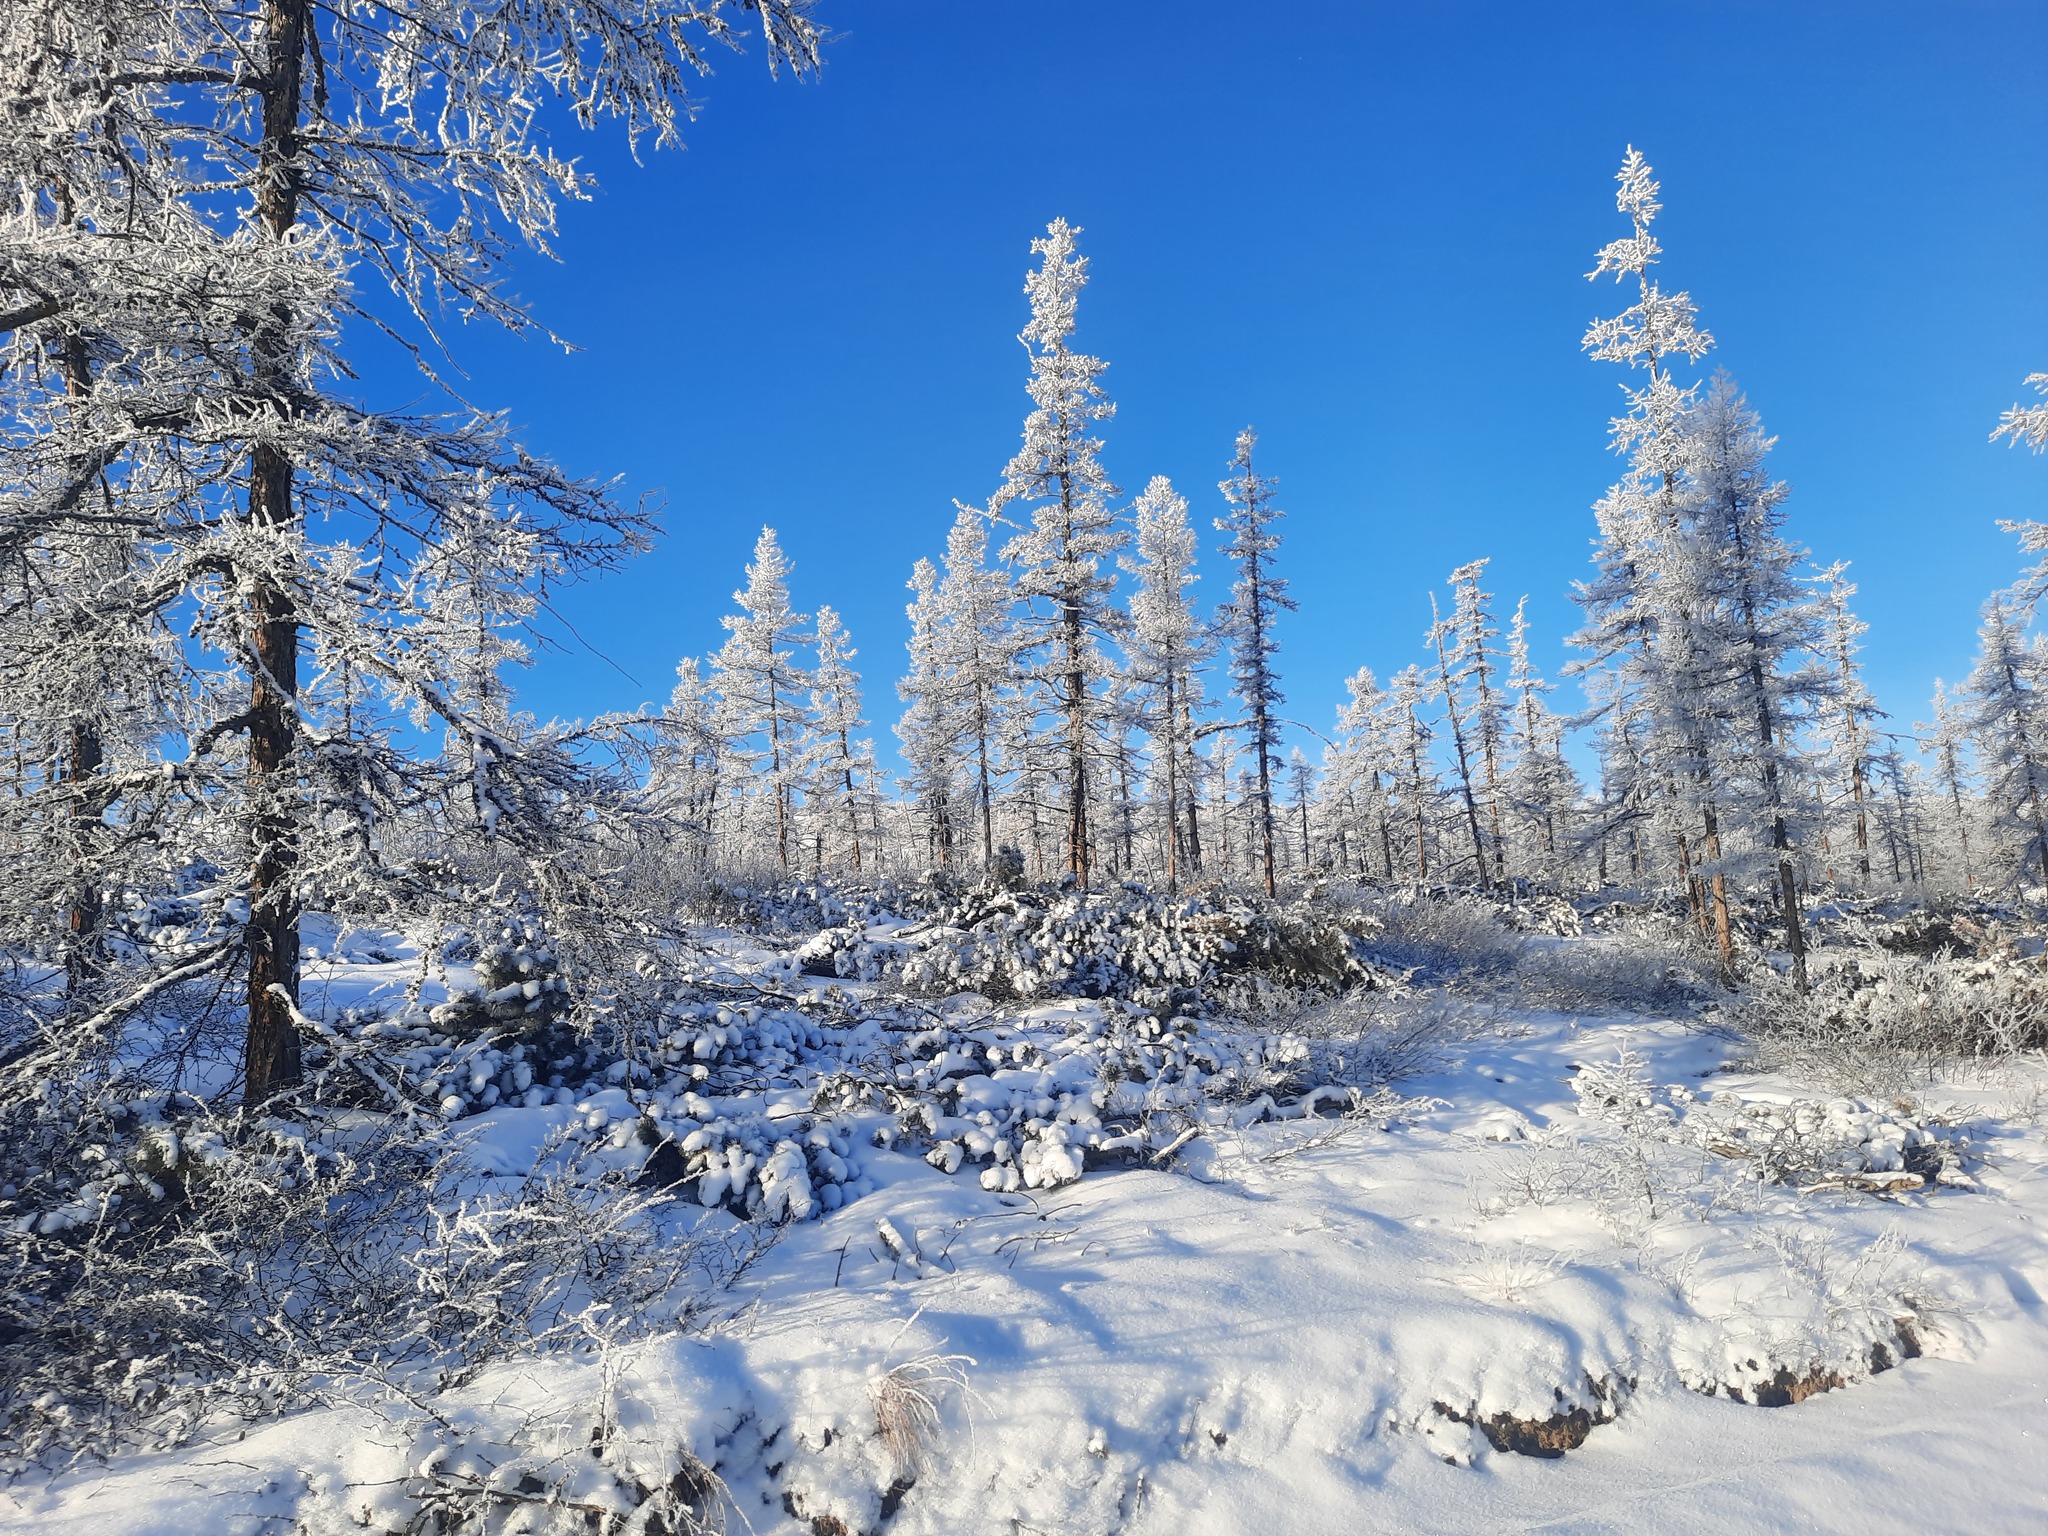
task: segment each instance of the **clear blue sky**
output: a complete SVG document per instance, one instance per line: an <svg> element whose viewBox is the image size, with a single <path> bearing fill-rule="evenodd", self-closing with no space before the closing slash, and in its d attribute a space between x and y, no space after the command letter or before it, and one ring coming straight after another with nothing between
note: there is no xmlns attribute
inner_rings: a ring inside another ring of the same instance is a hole
<svg viewBox="0 0 2048 1536"><path fill-rule="evenodd" d="M1456 564L1486 554L1504 612L1528 592L1545 668L1560 665L1598 497L1617 469L1603 443L1620 371L1580 356L1583 326L1622 301L1583 279L1598 246L1621 231L1610 178L1627 143L1643 148L1664 183L1665 284L1686 289L1779 443L1794 532L1821 560L1852 560L1874 689L1899 723L1924 716L1932 680L1967 668L1978 603L2019 569L1998 517L2048 517L2048 462L1985 443L2027 372L2048 369L2048 6L2038 1L1238 5L1021 0L821 0L820 17L840 33L818 83L771 85L757 55L722 61L687 149L633 164L613 135L574 136L604 190L568 214L558 263L521 259L511 282L580 353L470 331L456 340L473 400L508 408L526 443L576 470L667 497L665 541L627 572L569 593L562 612L607 661L571 644L519 680L528 708L565 717L665 698L678 656L711 650L759 526L775 525L795 563L798 606L837 605L858 644L878 746L890 753L910 565L941 550L954 498L985 498L1018 438L1026 363L1018 343L1029 240L1056 214L1080 225L1093 268L1076 343L1110 361L1106 465L1130 494L1164 472L1208 515L1237 428L1254 422L1289 516L1282 559L1300 606L1281 635L1290 713L1327 728L1349 671L1416 660L1430 589Z"/></svg>

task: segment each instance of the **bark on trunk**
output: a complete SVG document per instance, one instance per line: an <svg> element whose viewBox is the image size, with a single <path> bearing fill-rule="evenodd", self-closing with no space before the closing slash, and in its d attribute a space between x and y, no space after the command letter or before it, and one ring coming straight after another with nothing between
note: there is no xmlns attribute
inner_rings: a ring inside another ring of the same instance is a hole
<svg viewBox="0 0 2048 1536"><path fill-rule="evenodd" d="M291 595L266 573L251 582L249 750L252 852L247 933L247 1031L244 1072L244 1105L255 1107L301 1080L300 1051L296 1025L299 985L299 905L293 884L299 855L295 756L298 679L298 626ZM308 0L264 0L263 15L267 46L259 92L262 130L255 198L258 219L271 239L283 240L297 220L303 64L308 44ZM289 530L295 526L294 467L282 449L260 441L251 452L247 517L257 528ZM287 418L294 410L289 349L290 313L276 305L258 325L252 350L260 409Z"/></svg>

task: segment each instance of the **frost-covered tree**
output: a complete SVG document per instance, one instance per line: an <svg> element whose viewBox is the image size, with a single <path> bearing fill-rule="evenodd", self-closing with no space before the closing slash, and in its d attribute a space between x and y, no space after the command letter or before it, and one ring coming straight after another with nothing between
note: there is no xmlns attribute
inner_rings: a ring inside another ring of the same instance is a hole
<svg viewBox="0 0 2048 1536"><path fill-rule="evenodd" d="M1861 666L1857 659L1868 626L1858 619L1848 604L1858 588L1844 579L1847 562L1835 562L1816 578L1822 629L1821 659L1828 676L1829 757L1842 787L1844 810L1855 849L1859 877L1866 883L1871 875L1869 826L1872 764L1876 754L1871 723L1882 714L1862 681Z"/></svg>
<svg viewBox="0 0 2048 1536"><path fill-rule="evenodd" d="M1434 733L1422 713L1432 686L1420 667L1409 665L1391 679L1391 711L1396 729L1392 792L1400 810L1405 835L1413 836L1408 856L1417 881L1428 881L1436 812L1439 795L1431 758Z"/></svg>
<svg viewBox="0 0 2048 1536"><path fill-rule="evenodd" d="M973 794L985 868L994 865L996 850L995 818L1005 772L1002 744L1014 705L1017 640L1012 619L1012 594L1008 576L988 562L989 521L981 511L961 504L948 537L943 574L938 587L934 639L941 653L935 662L957 715L957 726Z"/></svg>
<svg viewBox="0 0 2048 1536"><path fill-rule="evenodd" d="M1091 812L1091 825L1098 827L1110 851L1113 870L1118 878L1134 878L1138 870L1138 841L1143 818L1142 757L1137 740L1144 730L1145 716L1136 685L1126 671L1112 674L1106 691L1102 759L1105 771L1098 775L1097 805Z"/></svg>
<svg viewBox="0 0 2048 1536"><path fill-rule="evenodd" d="M1290 796L1300 840L1300 870L1305 879L1315 865L1311 845L1310 808L1316 786L1316 770L1304 752L1297 746L1291 748L1286 769Z"/></svg>
<svg viewBox="0 0 2048 1536"><path fill-rule="evenodd" d="M1505 701L1499 686L1498 630L1491 607L1492 597L1481 585L1487 558L1458 567L1447 579L1453 593L1453 611L1443 625L1448 654L1439 652L1448 674L1446 689L1460 695L1452 716L1464 727L1453 734L1468 736L1478 767L1477 800L1483 809L1494 882L1506 880L1506 842L1502 809L1502 784L1508 732Z"/></svg>
<svg viewBox="0 0 2048 1536"><path fill-rule="evenodd" d="M1806 553L1785 535L1786 486L1770 477L1767 459L1774 442L1731 378L1721 373L1686 424L1693 492L1689 510L1695 536L1701 545L1713 620L1707 650L1715 665L1715 707L1721 740L1736 772L1732 794L1767 845L1797 984L1803 987L1805 942L1800 912L1794 837L1795 783L1811 771L1798 748L1798 727L1818 711L1830 691L1827 672L1805 662L1823 642L1822 614L1793 572Z"/></svg>
<svg viewBox="0 0 2048 1536"><path fill-rule="evenodd" d="M2024 444L2038 453L2048 449L2048 399L2042 402L2024 406L2016 404L2002 414L1998 428L1991 434L1993 443L2005 437L2015 446ZM2026 383L2039 394L2048 398L2048 372L2028 375Z"/></svg>
<svg viewBox="0 0 2048 1536"><path fill-rule="evenodd" d="M1066 868L1085 888L1091 871L1090 772L1105 711L1101 688L1109 669L1099 644L1119 632L1122 618L1112 604L1115 558L1127 543L1127 533L1111 504L1119 492L1100 465L1101 441L1090 434L1116 410L1097 382L1107 364L1071 347L1077 302L1087 279L1087 260L1076 252L1075 229L1057 218L1031 247L1041 264L1026 277L1032 317L1019 338L1031 356L1030 400L1021 447L1006 468L1003 482L987 506L991 518L1028 513L1030 524L1007 542L1002 557L1014 569L1014 595L1024 606L1018 651L1026 678L1039 696L1036 708L1056 721L1064 807Z"/></svg>
<svg viewBox="0 0 2048 1536"><path fill-rule="evenodd" d="M1346 680L1347 702L1339 708L1336 737L1325 753L1323 806L1336 835L1340 865L1366 879L1376 862L1381 879L1395 879L1391 793L1397 752L1393 699L1368 668L1362 668Z"/></svg>
<svg viewBox="0 0 2048 1536"><path fill-rule="evenodd" d="M1506 685L1512 701L1508 748L1513 764L1507 775L1507 795L1522 861L1552 881L1561 881L1571 862L1574 840L1574 814L1582 789L1563 751L1565 723L1549 712L1542 697L1555 686L1541 678L1530 655L1525 598L1518 603L1510 628Z"/></svg>
<svg viewBox="0 0 2048 1536"><path fill-rule="evenodd" d="M1432 623L1424 638L1436 658L1435 697L1443 704L1445 722L1449 727L1458 796L1470 836L1475 882L1483 889L1490 888L1489 859L1483 830L1473 769L1474 745L1465 715L1466 702L1461 689L1462 680L1452 662L1458 646L1456 620L1442 616L1433 592L1431 596Z"/></svg>
<svg viewBox="0 0 2048 1536"><path fill-rule="evenodd" d="M1996 848L2013 876L2024 879L2028 862L2038 862L2048 881L2048 711L2041 692L2047 660L2039 643L2028 643L2014 608L2001 596L1987 604L1980 632L1979 657L1962 691L1968 702L1966 722L1974 744Z"/></svg>
<svg viewBox="0 0 2048 1536"><path fill-rule="evenodd" d="M1625 475L1597 504L1596 574L1577 593L1589 621L1574 641L1591 654L1586 665L1610 670L1612 683L1601 690L1605 710L1628 716L1627 727L1609 731L1609 743L1634 748L1605 764L1605 774L1632 824L1645 810L1658 815L1677 852L1687 888L1697 898L1691 844L1715 813L1698 684L1704 665L1688 610L1672 608L1658 578L1672 572L1685 469L1682 420L1694 401L1694 387L1680 385L1673 370L1706 354L1714 342L1696 323L1696 312L1688 293L1665 293L1648 273L1662 252L1650 228L1661 208L1651 168L1631 145L1618 174L1617 208L1631 220L1631 233L1602 248L1590 277L1634 283L1636 301L1619 315L1593 322L1581 344L1593 359L1623 364L1633 376L1623 387L1628 409L1610 422L1610 447L1629 462Z"/></svg>
<svg viewBox="0 0 2048 1536"><path fill-rule="evenodd" d="M684 657L677 666L677 679L662 717L660 741L649 776L652 800L686 837L693 861L702 867L711 861L718 832L717 816L722 789L721 772L725 745L719 706L697 657Z"/></svg>
<svg viewBox="0 0 2048 1536"><path fill-rule="evenodd" d="M870 744L855 735L869 723L861 715L860 677L850 666L855 653L838 613L828 605L819 606L813 638L816 664L812 672L808 728L814 742L811 783L805 793L813 816L815 855L819 868L848 863L855 872L863 868L863 811L868 808L874 769Z"/></svg>
<svg viewBox="0 0 2048 1536"><path fill-rule="evenodd" d="M1968 761L1967 725L1950 702L1944 683L1937 678L1933 699L1933 721L1916 723L1915 730L1921 734L1934 783L1945 812L1946 830L1953 839L1965 891L1976 884L1970 843L1971 817L1968 807L1975 798Z"/></svg>
<svg viewBox="0 0 2048 1536"><path fill-rule="evenodd" d="M422 565L452 524L514 519L534 543L527 579L537 585L607 566L645 541L648 517L518 449L501 421L448 399L436 414L364 406L340 346L357 335L395 335L436 378L439 318L447 311L528 332L539 327L498 281L509 248L548 244L559 200L587 195L588 176L547 140L555 100L580 124L615 118L634 139L673 140L706 44L735 40L729 17L714 7L617 0L506 8L462 0L329 7L306 0L21 0L0 14L0 159L10 196L0 226L0 312L14 362L91 333L90 428L57 458L10 465L8 539L19 545L84 526L115 542L121 567L144 577L123 601L130 633L174 613L212 715L170 725L192 750L165 750L176 780L235 829L234 932L208 963L240 970L246 1098L265 1100L298 1080L299 915L310 891L387 902L418 884L375 868L388 843L366 820L452 812L454 786L419 783L388 717L420 708L481 750L492 843L534 846L592 826L569 815L563 777L593 738L546 732L503 752L467 720L458 671L419 622ZM818 37L799 0L753 0L774 59L802 69L816 64ZM100 772L93 795L112 822L169 781ZM314 650L347 684L318 699L301 665ZM20 424L40 406L10 393L8 419ZM8 367L9 391L32 385L32 370ZM150 486L114 512L103 495Z"/></svg>
<svg viewBox="0 0 2048 1536"><path fill-rule="evenodd" d="M729 784L768 804L767 827L780 868L791 869L796 815L801 794L811 773L806 734L805 701L813 679L794 659L806 616L792 609L789 582L792 569L772 528L763 528L746 569L747 585L733 595L740 612L720 619L729 636L711 662L711 679L722 703L721 728L727 762L745 770L744 776L728 775Z"/></svg>
<svg viewBox="0 0 2048 1536"><path fill-rule="evenodd" d="M1277 895L1273 774L1281 765L1278 749L1281 721L1275 712L1284 701L1274 666L1279 644L1273 627L1278 614L1297 606L1286 594L1287 582L1274 573L1273 562L1281 540L1273 525L1283 514L1273 503L1274 480L1259 473L1253 465L1257 434L1248 426L1237 436L1230 474L1218 486L1233 510L1214 524L1229 536L1223 552L1237 570L1230 598L1219 614L1217 629L1228 654L1233 693L1243 710L1241 725L1253 760L1250 772L1256 795L1254 808L1260 872L1268 896Z"/></svg>
<svg viewBox="0 0 2048 1536"><path fill-rule="evenodd" d="M1790 573L1802 554L1783 535L1784 486L1767 475L1770 440L1730 379L1719 375L1704 399L1674 378L1673 365L1698 359L1711 347L1686 294L1665 294L1647 273L1661 251L1651 233L1658 187L1632 148L1619 175L1618 207L1631 218L1632 234L1604 248L1593 274L1635 279L1637 302L1620 316L1594 324L1584 340L1590 355L1644 371L1646 383L1628 389L1629 412L1612 424L1611 444L1628 457L1629 471L1601 502L1597 575L1579 591L1590 622L1577 639L1610 674L1599 707L1611 713L1606 776L1632 824L1645 809L1656 817L1703 928L1714 933L1726 968L1733 961L1728 879L1744 870L1743 844L1756 844L1777 891L1796 987L1806 986L1795 837L1797 728L1824 684L1801 659L1818 642L1813 607Z"/></svg>
<svg viewBox="0 0 2048 1536"><path fill-rule="evenodd" d="M1890 863L1894 883L1920 885L1925 880L1921 856L1920 809L1913 765L1908 763L1896 737L1887 735L1882 746L1873 751L1870 761L1871 816Z"/></svg>
<svg viewBox="0 0 2048 1536"><path fill-rule="evenodd" d="M1186 501L1164 476L1154 478L1133 505L1135 556L1121 562L1137 583L1130 607L1129 666L1143 696L1143 719L1151 741L1151 758L1159 796L1166 879L1169 890L1177 890L1182 874L1200 872L1200 841L1196 813L1195 717L1203 705L1200 674L1213 645L1189 600L1188 591L1195 581L1196 537L1188 522Z"/></svg>
<svg viewBox="0 0 2048 1536"><path fill-rule="evenodd" d="M1241 754L1236 733L1225 725L1208 736L1209 749L1198 761L1195 795L1200 801L1210 807L1211 836L1207 845L1208 871L1228 881L1236 877L1235 812L1232 801L1232 788L1239 785L1238 760Z"/></svg>
<svg viewBox="0 0 2048 1536"><path fill-rule="evenodd" d="M924 831L926 857L935 865L951 864L953 853L953 796L959 765L961 720L948 663L948 651L938 569L927 559L918 560L909 583L913 597L907 608L910 625L908 670L897 689L907 708L895 728L909 772L904 784Z"/></svg>

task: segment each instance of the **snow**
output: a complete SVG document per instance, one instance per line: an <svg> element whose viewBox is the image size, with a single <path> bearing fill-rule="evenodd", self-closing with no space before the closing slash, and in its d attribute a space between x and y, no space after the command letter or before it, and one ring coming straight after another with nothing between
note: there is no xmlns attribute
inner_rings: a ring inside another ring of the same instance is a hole
<svg viewBox="0 0 2048 1536"><path fill-rule="evenodd" d="M1731 1069L1732 1038L1674 1019L1482 1010L1381 1113L1255 1118L1221 1111L1140 1146L1128 1169L1090 1153L1086 1068L1116 1025L1103 1004L1070 1000L1000 1009L958 998L942 1015L976 1027L926 1031L907 1081L952 1085L958 1104L920 1139L876 1107L816 1117L799 1091L721 1095L719 1026L692 1020L715 1074L684 1093L615 1085L467 1114L478 1176L523 1173L540 1155L626 1168L645 1155L635 1128L648 1113L723 1152L695 1192L712 1200L752 1176L776 1239L690 1328L612 1352L507 1363L421 1407L366 1395L249 1431L6 1489L0 1527L51 1533L401 1529L425 1494L486 1483L624 1515L696 1458L724 1482L741 1530L921 1533L1237 1533L1281 1520L1286 1531L1917 1531L2031 1529L2048 1517L2048 1317L2048 1137L2039 1121L2048 1070L2033 1062L1930 1085L1918 1103L1850 1100L1782 1075ZM1852 1169L1909 1170L1917 1146L1946 1148L1968 1181L1879 1189L1783 1175L1801 1165L1725 1144L1727 1128L1765 1125ZM1481 1426L1501 1415L1538 1422L1579 1410L1591 1433L1560 1458L1496 1450ZM1041 1128L1006 1162L952 1123L1021 1104ZM684 1201L670 1212L677 1241L741 1230L732 1213ZM1844 1382L1786 1408L1754 1405L1786 1371ZM734 974L777 968L773 952L727 944ZM820 1057L823 1037L782 1030L794 1058ZM377 986L373 963L350 960L351 986Z"/></svg>

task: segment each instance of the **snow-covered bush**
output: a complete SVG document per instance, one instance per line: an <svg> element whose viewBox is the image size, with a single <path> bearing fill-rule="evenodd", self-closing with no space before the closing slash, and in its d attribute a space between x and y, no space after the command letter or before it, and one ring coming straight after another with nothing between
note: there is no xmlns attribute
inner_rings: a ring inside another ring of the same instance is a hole
<svg viewBox="0 0 2048 1536"><path fill-rule="evenodd" d="M1818 1070L1847 1088L1891 1091L1965 1061L1993 1060L2048 1046L2048 956L2016 953L2010 948L1984 957L1897 952L1870 941L1817 952L1809 960L1810 991L1803 995L1775 972L1759 973L1727 1010L1727 1017L1751 1037L1762 1060Z"/></svg>
<svg viewBox="0 0 2048 1536"><path fill-rule="evenodd" d="M1220 891L1176 899L1132 885L1105 892L1008 888L991 882L937 903L918 921L877 933L865 923L819 934L803 951L806 967L817 974L887 980L914 993L941 996L970 989L994 1000L1081 997L1131 1000L1161 1013L1208 1011L1215 1005L1217 985L1235 976L1258 974L1289 984L1329 989L1377 984L1385 975L1365 960L1343 908L1320 902L1271 903L1237 898Z"/></svg>
<svg viewBox="0 0 2048 1536"><path fill-rule="evenodd" d="M785 873L764 867L757 871L726 870L693 880L681 903L692 921L768 936L786 938L891 916L916 915L957 894L960 885L947 871L936 871L917 881L840 879L792 879Z"/></svg>
<svg viewBox="0 0 2048 1536"><path fill-rule="evenodd" d="M68 1159L0 1197L0 1438L23 1459L106 1448L134 1436L171 1444L207 1424L265 1417L311 1396L346 1394L363 1386L449 1384L497 1358L660 1325L689 1301L693 1269L730 1267L722 1249L664 1234L656 1220L662 1196L633 1188L630 1174L545 1157L522 1176L481 1179L459 1139L392 1117L219 1117L190 1097L108 1100L86 1126L54 1128L42 1141Z"/></svg>
<svg viewBox="0 0 2048 1536"><path fill-rule="evenodd" d="M1366 955L1381 963L1406 969L1422 979L1493 989L1520 1005L1565 1010L1624 1010L1674 1007L1704 991L1697 956L1677 936L1668 919L1633 917L1626 938L1604 935L1563 943L1557 934L1576 930L1554 898L1518 917L1518 908L1470 893L1452 892L1357 893Z"/></svg>
<svg viewBox="0 0 2048 1536"><path fill-rule="evenodd" d="M1375 959L1431 978L1498 974L1512 968L1527 948L1522 938L1506 925L1496 904L1464 893L1416 891L1387 893L1360 891L1354 899L1373 922L1365 946Z"/></svg>
<svg viewBox="0 0 2048 1536"><path fill-rule="evenodd" d="M739 1214L772 1222L808 1220L860 1196L872 1187L860 1170L851 1127L828 1120L777 1122L758 1114L723 1115L695 1095L688 1095L680 1108L685 1112L642 1121L639 1139L653 1144L647 1170L656 1181L683 1185L705 1207L728 1207Z"/></svg>
<svg viewBox="0 0 2048 1536"><path fill-rule="evenodd" d="M1933 1285L1896 1229L1847 1250L1824 1231L1771 1224L1754 1231L1746 1253L1733 1253L1684 1275L1681 1288L1698 1317L1676 1331L1673 1355L1680 1380L1696 1391L1765 1406L1785 1406L1887 1369L1920 1352L1933 1335L1969 1333L1950 1300Z"/></svg>
<svg viewBox="0 0 2048 1536"><path fill-rule="evenodd" d="M557 958L538 922L515 921L505 924L489 941L476 945L473 985L451 988L449 1001L433 1011L434 1022L450 1030L507 1029L531 1031L559 1017L568 1007L568 984L559 972Z"/></svg>
<svg viewBox="0 0 2048 1536"><path fill-rule="evenodd" d="M1725 1159L1740 1160L1756 1180L1806 1189L1854 1189L1887 1193L1938 1185L1970 1190L1976 1186L1964 1170L1971 1139L1960 1127L1907 1101L1750 1096L1724 1091L1702 1097L1683 1085L1653 1086L1640 1059L1624 1048L1612 1061L1584 1062L1570 1082L1584 1117L1618 1127L1627 1137L1696 1147Z"/></svg>

